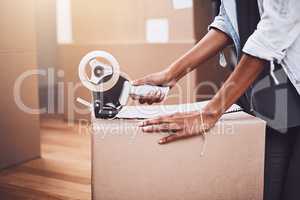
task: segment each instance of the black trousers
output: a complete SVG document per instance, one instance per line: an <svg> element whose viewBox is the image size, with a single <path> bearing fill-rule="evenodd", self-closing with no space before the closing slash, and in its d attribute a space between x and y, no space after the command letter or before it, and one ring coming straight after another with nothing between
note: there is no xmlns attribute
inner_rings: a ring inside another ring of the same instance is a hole
<svg viewBox="0 0 300 200"><path fill-rule="evenodd" d="M300 127L290 128L286 134L278 133L275 129L267 128L266 136L265 161L265 177L264 196L264 200L300 200Z"/></svg>

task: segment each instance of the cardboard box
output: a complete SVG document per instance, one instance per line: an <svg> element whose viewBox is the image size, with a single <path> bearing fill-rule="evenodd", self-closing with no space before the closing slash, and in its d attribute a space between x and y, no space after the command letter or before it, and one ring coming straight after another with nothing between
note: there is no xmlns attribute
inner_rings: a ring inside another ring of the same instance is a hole
<svg viewBox="0 0 300 200"><path fill-rule="evenodd" d="M150 0L112 0L108 1L102 0L90 0L88 3L80 0L72 0L72 14L74 42L82 44L105 43L117 43L132 42L141 43L145 42L146 30L145 26L147 19L163 18L167 18L170 25L170 42L194 42L193 8L189 8L180 10L175 10L173 6L172 0L157 1L154 3Z"/></svg>
<svg viewBox="0 0 300 200"><path fill-rule="evenodd" d="M14 90L15 82L20 75L27 70L31 70L36 68L36 53L29 53L27 54L14 54L0 55L1 69L6 70L0 76L0 91L2 95L0 107L1 112L0 115L0 125L1 129L0 140L0 169L1 169L27 161L36 158L40 157L40 138L39 115L34 115L26 113L17 106L15 99ZM31 76L26 78L21 86L21 99L24 104L29 107L35 109L39 109L38 96L38 81L36 76Z"/></svg>
<svg viewBox="0 0 300 200"><path fill-rule="evenodd" d="M196 137L161 146L156 143L163 135L155 134L143 134L137 127L137 121L119 120L110 121L93 119L92 166L92 184L94 200L163 200L167 199L206 200L243 200L248 199L263 200L264 155L265 133L265 122L247 114L240 112L224 115L221 121L208 133L206 150L204 156L200 157L203 143L202 137Z"/></svg>
<svg viewBox="0 0 300 200"><path fill-rule="evenodd" d="M0 3L0 10L1 14L0 23L1 28L0 47L0 69L2 70L0 74L0 90L1 96L0 111L0 125L1 129L0 134L0 169L21 163L40 156L39 115L34 115L26 113L17 106L16 97L14 93L14 89L16 81L25 71L37 69L36 56L37 58L36 47L35 10L35 0L22 1L14 0L2 0ZM36 74L26 78L21 85L20 96L23 103L30 108L39 109L38 94L38 82Z"/></svg>
<svg viewBox="0 0 300 200"><path fill-rule="evenodd" d="M16 0L0 0L0 11L1 15L0 20L1 33L0 42L0 53L17 52L36 52L36 43L35 20L35 0L22 1Z"/></svg>

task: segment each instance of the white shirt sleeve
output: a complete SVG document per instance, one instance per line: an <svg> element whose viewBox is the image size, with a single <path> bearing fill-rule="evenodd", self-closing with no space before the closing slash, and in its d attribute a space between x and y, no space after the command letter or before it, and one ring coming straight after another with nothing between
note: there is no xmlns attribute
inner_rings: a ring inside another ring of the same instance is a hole
<svg viewBox="0 0 300 200"><path fill-rule="evenodd" d="M263 13L260 21L258 25L257 29L250 37L243 48L243 52L259 58L280 63L286 55L286 51L296 40L300 35L300 0L264 0L263 5Z"/></svg>
<svg viewBox="0 0 300 200"><path fill-rule="evenodd" d="M230 37L231 37L231 34L229 30L228 29L228 23L226 23L225 18L226 14L223 6L221 3L219 15L215 17L214 21L209 25L208 30L212 29L213 28L217 29L221 31Z"/></svg>

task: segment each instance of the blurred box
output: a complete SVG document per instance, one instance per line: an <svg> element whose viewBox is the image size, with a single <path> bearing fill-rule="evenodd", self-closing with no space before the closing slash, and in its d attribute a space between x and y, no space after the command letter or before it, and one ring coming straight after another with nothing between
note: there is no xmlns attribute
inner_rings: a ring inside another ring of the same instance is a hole
<svg viewBox="0 0 300 200"><path fill-rule="evenodd" d="M112 121L93 119L92 150L92 192L94 200L148 200L182 199L189 200L243 200L248 199L263 200L264 158L265 130L265 123L261 120L242 112L224 115L213 129L207 133L207 144L204 156L200 157L204 143L202 137L196 137L171 143L167 145L158 145L157 141L164 135L160 134L145 134L138 129L136 120L112 120Z"/></svg>
<svg viewBox="0 0 300 200"><path fill-rule="evenodd" d="M27 107L34 109L39 109L38 96L38 81L36 76L29 76L21 83L20 94L21 102L17 105L18 102L14 93L15 82L20 76L20 75L28 70L34 70L36 65L36 53L29 53L27 54L14 54L0 55L1 67L6 70L0 76L0 91L2 95L0 107L1 112L0 115L0 125L1 129L0 140L0 169L1 169L27 161L36 158L40 157L40 136L39 115L27 113L18 106L21 106L23 104Z"/></svg>
<svg viewBox="0 0 300 200"><path fill-rule="evenodd" d="M190 49L195 44L193 25L193 8L184 9L179 11L174 9L172 1L161 1L153 3L153 1L147 0L102 1L94 0L88 3L78 0L72 1L72 14L73 36L74 44L64 45L59 45L58 50L58 62L59 68L65 72L65 76L61 78L65 84L63 97L64 118L71 121L89 118L89 111L85 108L75 103L76 97L82 97L90 101L91 95L87 89L82 87L78 79L77 68L80 61L83 56L90 51L95 50L102 50L110 52L119 61L122 71L127 74L132 79L140 78L150 73L160 71L168 66L176 59ZM186 78L180 82L180 87L176 88L172 91L174 95L166 103L178 103L191 102L195 100L192 88L194 88L196 74L192 73ZM165 19L169 29L164 35L164 43L148 43L146 38L147 32L147 22L159 18ZM74 93L70 88L72 84L79 88Z"/></svg>
<svg viewBox="0 0 300 200"><path fill-rule="evenodd" d="M170 25L170 42L195 42L194 30L193 7L180 10L174 9L172 0L166 0L154 2L151 0L112 0L108 1L102 0L92 0L87 3L87 2L79 0L72 0L72 22L74 39L75 43L83 44L106 43L122 43L127 42L144 43L146 40L146 21L150 19L163 18L167 18Z"/></svg>
<svg viewBox="0 0 300 200"><path fill-rule="evenodd" d="M154 4L152 0L126 0L122 1L114 0L109 1L99 0L92 0L88 2L77 0L73 0L71 6L73 34L73 44L58 44L58 69L62 70L66 73L59 80L64 83L64 90L62 95L58 95L59 102L63 102L62 109L64 113L64 118L71 121L89 118L89 111L85 108L75 102L76 97L82 97L90 101L91 96L90 92L81 85L78 79L78 66L81 59L88 52L94 50L104 50L109 52L116 57L120 64L122 70L133 79L140 78L150 73L157 72L164 69L194 46L196 42L201 36L207 32L207 27L211 18L211 0L199 1L194 1L194 7L189 6L183 9L175 9L173 0L156 1ZM212 81L217 87L221 85L223 79L219 68L217 62L210 61L202 66L197 72L192 72L180 82L179 86L172 90L172 97L165 102L171 104L191 102L196 101L196 94L200 91L206 94L215 94L214 88L207 82ZM165 34L159 34L162 43L151 41L147 41L147 21L162 19L168 23L168 39ZM200 86L202 88L197 88L197 82L208 81ZM76 91L71 91L72 86L75 86Z"/></svg>
<svg viewBox="0 0 300 200"><path fill-rule="evenodd" d="M12 0L13 1L5 0L1 0L0 5L0 11L1 15L0 24L1 28L0 47L0 53L7 52L28 52L28 51L32 52L36 51L36 43L35 20L35 0L22 1Z"/></svg>
<svg viewBox="0 0 300 200"><path fill-rule="evenodd" d="M15 165L36 158L40 157L40 139L39 114L30 114L21 109L25 107L35 109L39 109L38 94L38 82L35 69L37 69L36 56L37 58L36 45L35 20L35 0L26 1L10 0L3 0L0 4L1 17L0 20L1 29L0 46L0 64L2 70L0 74L0 90L1 94L0 115L0 125L1 129L0 140L0 169ZM20 84L20 90L18 90L17 80L21 81ZM20 96L20 102L18 98Z"/></svg>

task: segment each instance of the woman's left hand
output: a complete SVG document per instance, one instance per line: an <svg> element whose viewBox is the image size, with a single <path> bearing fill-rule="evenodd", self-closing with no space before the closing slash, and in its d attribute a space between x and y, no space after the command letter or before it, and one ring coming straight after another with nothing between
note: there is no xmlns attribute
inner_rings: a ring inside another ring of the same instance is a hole
<svg viewBox="0 0 300 200"><path fill-rule="evenodd" d="M152 133L162 133L160 132L170 133L170 135L163 138L159 140L159 144L164 144L172 142L181 139L183 139L203 134L214 126L217 121L220 118L210 113L200 112L190 112L188 113L178 113L171 115L159 117L154 119L146 120L140 123L140 128L141 126L143 132Z"/></svg>

